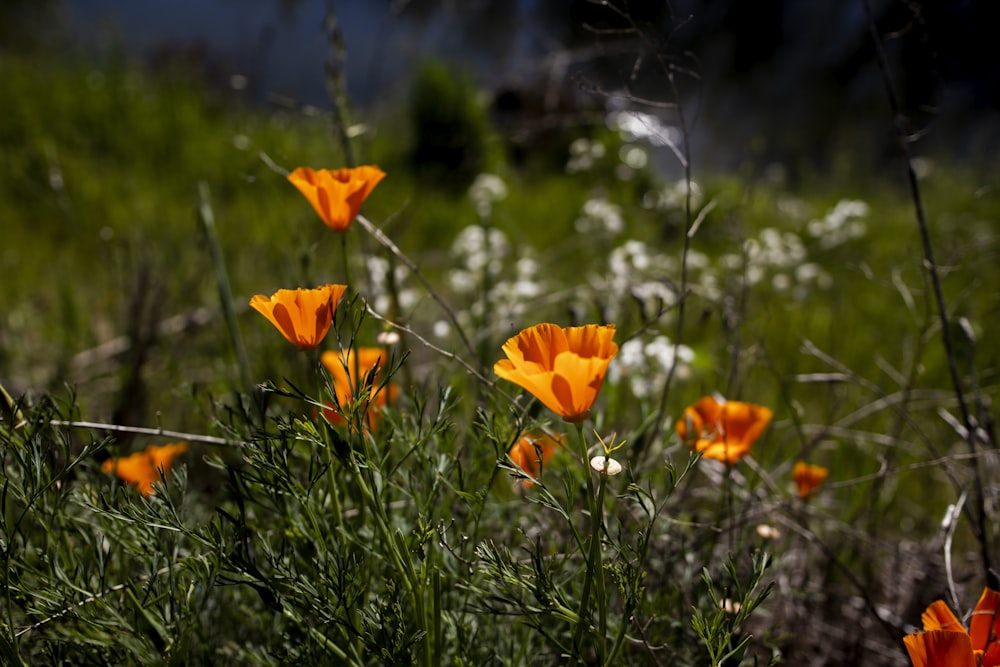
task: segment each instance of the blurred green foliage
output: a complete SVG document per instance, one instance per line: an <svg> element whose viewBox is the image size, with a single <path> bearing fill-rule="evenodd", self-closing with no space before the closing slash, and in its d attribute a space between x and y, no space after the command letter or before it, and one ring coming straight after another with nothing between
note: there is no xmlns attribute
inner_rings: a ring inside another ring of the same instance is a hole
<svg viewBox="0 0 1000 667"><path fill-rule="evenodd" d="M428 60L418 68L412 86L409 109L412 138L409 168L422 183L436 185L462 194L478 173L495 169L497 160L495 144L484 107L471 78L439 61Z"/></svg>

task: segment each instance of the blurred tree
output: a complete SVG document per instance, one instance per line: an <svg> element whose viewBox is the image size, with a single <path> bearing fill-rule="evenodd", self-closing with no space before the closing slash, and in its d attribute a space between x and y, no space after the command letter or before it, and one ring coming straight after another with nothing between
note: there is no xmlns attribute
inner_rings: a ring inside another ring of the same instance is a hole
<svg viewBox="0 0 1000 667"><path fill-rule="evenodd" d="M469 77L450 68L440 61L427 61L419 67L414 81L410 109L413 137L411 159L414 170L419 178L432 180L460 190L465 189L488 164L489 123L484 109L477 99L477 91Z"/></svg>

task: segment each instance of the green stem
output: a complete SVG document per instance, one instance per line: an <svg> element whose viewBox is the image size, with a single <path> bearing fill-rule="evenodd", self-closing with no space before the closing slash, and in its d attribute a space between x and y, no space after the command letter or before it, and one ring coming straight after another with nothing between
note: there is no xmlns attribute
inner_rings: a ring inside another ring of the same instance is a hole
<svg viewBox="0 0 1000 667"><path fill-rule="evenodd" d="M621 616L621 621L613 644L610 652L607 656L605 664L615 664L616 659L624 644L628 626L634 610L638 603L638 595L626 595ZM659 515L659 509L656 509L647 528L643 532L635 564L636 572L643 572L654 526Z"/></svg>
<svg viewBox="0 0 1000 667"><path fill-rule="evenodd" d="M231 340L237 355L242 385L246 388L252 387L248 357L243 342L237 319L228 275L215 229L214 213L211 204L208 185L204 182L199 182L199 200L198 217L203 229L211 256L223 310Z"/></svg>
<svg viewBox="0 0 1000 667"><path fill-rule="evenodd" d="M349 257L347 247L347 231L339 233L341 244L341 251L342 261L345 279L345 283L348 287L350 292L352 285L352 281L351 281Z"/></svg>
<svg viewBox="0 0 1000 667"><path fill-rule="evenodd" d="M293 622L307 630L308 634L339 659L339 664L352 665L358 665L355 661L349 659L346 652L334 643L327 637L313 627L306 626L302 619L298 618L286 605L283 610L283 614Z"/></svg>
<svg viewBox="0 0 1000 667"><path fill-rule="evenodd" d="M427 635L428 622L424 602L417 575L409 561L402 556L406 549L405 540L398 531L392 532L389 525L389 519L385 512L385 508L375 496L356 460L352 459L354 475L364 499L368 504L378 532L389 550L394 566L403 579L410 594L420 631L424 632L424 650L421 654L421 665L431 666L431 661L433 636Z"/></svg>
<svg viewBox="0 0 1000 667"><path fill-rule="evenodd" d="M325 445L325 463L327 467L326 474L328 487L327 491L333 511L335 524L339 530L344 530L343 515L339 493L339 484L335 469L339 460L335 457L331 440L328 433L324 439ZM320 403L324 403L325 396L324 375L321 370L318 374L320 378L320 386L319 391ZM319 420L325 421L323 408L319 406Z"/></svg>
<svg viewBox="0 0 1000 667"><path fill-rule="evenodd" d="M574 633L573 640L574 653L569 664L573 666L577 663L582 652L581 646L584 634L591 625L591 605L590 601L593 587L597 588L599 624L601 634L596 645L599 657L603 660L605 649L602 637L606 627L606 615L603 572L600 544L603 516L602 510L606 476L602 475L600 483L596 493L590 469L587 447L582 424L577 423L577 431L580 453L587 478L587 501L591 524L591 533L585 580L578 613L579 620Z"/></svg>
<svg viewBox="0 0 1000 667"><path fill-rule="evenodd" d="M604 497L608 476L602 473L599 478L598 494L595 508L597 512L598 519L593 522L593 528L590 558L588 565L588 571L594 578L596 586L595 594L598 612L598 630L597 643L598 655L603 663L606 652L607 622L607 600L603 567L603 553L600 547L601 535L603 527L603 513Z"/></svg>

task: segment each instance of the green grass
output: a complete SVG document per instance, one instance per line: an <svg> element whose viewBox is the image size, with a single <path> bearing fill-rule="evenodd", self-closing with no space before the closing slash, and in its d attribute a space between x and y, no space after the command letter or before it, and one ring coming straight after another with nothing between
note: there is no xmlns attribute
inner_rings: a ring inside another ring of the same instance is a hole
<svg viewBox="0 0 1000 667"><path fill-rule="evenodd" d="M581 173L494 164L509 190L483 225L503 233L510 247L488 284L514 283L519 256L535 257L540 294L517 303L456 290L447 279L459 261L450 248L463 229L480 221L467 194L420 179L409 159L405 109L372 125L356 146L389 174L366 203L365 215L385 231L458 315L476 350L432 331L447 315L412 274L400 277L396 290L413 296L393 317L490 377L504 339L535 322L587 323L613 314L619 342L681 336L697 355L686 374L675 378L660 414L660 387L652 361L604 387L594 422L605 439L614 431L630 443L618 453L628 472L617 478L590 478L570 429L519 392L512 384L481 385L459 364L404 334L400 400L374 434L332 427L310 405L328 391L312 356L299 353L245 305L251 294L345 280L341 242L260 153L282 168L341 166L329 120L296 112L247 108L231 99L124 67L97 68L2 53L0 60L0 146L0 219L4 220L0 259L6 306L0 317L0 383L18 396L28 427L2 412L4 568L0 652L7 662L276 664L281 663L563 664L575 660L621 664L703 664L753 634L749 657L806 662L828 633L870 633L866 664L898 664L904 624L917 624L922 605L945 592L939 522L973 475L964 444L939 413L957 413L913 210L900 170L865 179L865 166L805 176L794 190L749 167L739 176L695 173L704 219L690 243L688 285L679 283L686 218L682 207L643 208L643 195L664 185L652 172L616 179L618 138L605 129L593 133L609 147L594 169ZM997 395L998 350L990 328L1000 302L995 178L935 157L935 167L921 184L963 385L983 424ZM776 419L747 462L726 471L690 459L672 429L685 406L712 392L773 407ZM161 492L145 500L101 471L98 461L160 440L51 425L69 417L224 437L241 445L196 444ZM637 300L609 289L609 257L628 239L642 241L659 268L628 279L689 289L680 331L675 307L649 322ZM272 383L269 392L242 385L197 209L200 183L207 185L254 383ZM567 431L570 444L544 472L544 483L523 496L512 491L507 450L519 433L541 425ZM806 230L844 199L866 202L865 234L830 247ZM768 228L795 235L805 257L767 266L756 283L739 258L749 242L764 244ZM970 608L985 575L968 519L962 519L952 547L956 580ZM356 224L344 238L356 292L373 299L386 293L369 283L365 258L394 259ZM384 325L344 303L326 345L372 345ZM597 195L620 207L625 230L576 232L573 225L586 201ZM789 469L799 457L829 467L832 475L813 503L795 499ZM801 294L774 283L813 263L829 282L792 281ZM198 312L206 319L152 336L161 321ZM776 525L786 535L773 543L756 536L757 523ZM712 596L741 600L744 614L720 612ZM647 396L634 392L634 375L657 383ZM970 496L966 505L992 519L990 505ZM758 549L773 553L769 569L747 555ZM752 602L772 580L770 598L752 614ZM599 506L600 549L590 549ZM106 347L121 336L133 341L127 350ZM602 629L575 622L580 611Z"/></svg>

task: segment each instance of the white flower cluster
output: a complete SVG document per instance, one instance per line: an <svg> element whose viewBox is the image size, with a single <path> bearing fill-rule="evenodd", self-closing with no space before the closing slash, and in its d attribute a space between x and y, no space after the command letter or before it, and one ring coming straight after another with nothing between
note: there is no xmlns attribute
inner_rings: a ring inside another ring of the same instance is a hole
<svg viewBox="0 0 1000 667"><path fill-rule="evenodd" d="M641 399L650 397L661 388L671 368L676 364L675 377L681 379L689 377L691 373L691 365L695 359L695 352L687 345L674 345L667 336L659 335L647 343L637 339L628 340L620 348L614 364L609 367L606 380L613 385L628 381L632 394Z"/></svg>
<svg viewBox="0 0 1000 667"><path fill-rule="evenodd" d="M570 144L569 149L570 156L566 166L566 171L571 174L589 170L606 154L605 146L600 142L581 137L576 139Z"/></svg>
<svg viewBox="0 0 1000 667"><path fill-rule="evenodd" d="M540 285L535 280L539 267L538 261L529 256L523 256L515 264L516 273L513 281L508 283L498 283L499 288L502 284L514 300L524 300L539 297L542 293Z"/></svg>
<svg viewBox="0 0 1000 667"><path fill-rule="evenodd" d="M506 235L498 229L494 228L487 229L480 225L470 225L461 231L452 244L451 253L458 267L449 272L449 282L453 292L466 294L476 291L487 277L493 278L499 276L503 268L504 260L510 252L510 244Z"/></svg>
<svg viewBox="0 0 1000 667"><path fill-rule="evenodd" d="M523 313L526 302L542 295L543 289L536 279L539 268L538 263L527 250L514 264L514 276L504 276L505 261L511 253L511 246L506 235L496 228L486 229L479 225L472 225L462 230L454 242L450 251L458 266L449 273L449 283L453 291L459 294L474 295L487 284L488 291L484 298L491 310L490 317L501 319L515 317ZM460 313L463 317L484 315L484 300L478 299L471 304L469 311ZM463 325L470 325L472 321L462 321ZM440 335L446 334L442 327Z"/></svg>
<svg viewBox="0 0 1000 667"><path fill-rule="evenodd" d="M637 111L620 110L610 112L606 118L608 128L617 131L622 140L628 143L639 141L644 141L654 146L675 146L681 142L681 133L678 128L665 125L657 116Z"/></svg>
<svg viewBox="0 0 1000 667"><path fill-rule="evenodd" d="M816 263L807 261L808 251L801 238L792 232L782 232L774 228L762 229L757 238L751 238L744 242L742 255L732 254L722 255L719 259L720 266L731 271L743 270L747 284L756 285L770 275L771 284L777 291L791 291L795 297L801 300L808 296L809 288L814 284L823 289L829 288L832 283L831 277Z"/></svg>
<svg viewBox="0 0 1000 667"><path fill-rule="evenodd" d="M613 235L621 233L624 229L624 222L621 207L611 203L601 195L589 199L584 203L581 212L574 225L577 232L586 234L595 233L607 233Z"/></svg>
<svg viewBox="0 0 1000 667"><path fill-rule="evenodd" d="M668 183L659 189L646 192L643 196L642 202L643 208L661 211L684 211L688 188L686 179L681 179L673 183ZM690 185L691 191L691 204L692 210L698 209L702 202L702 191L698 183L691 181Z"/></svg>
<svg viewBox="0 0 1000 667"><path fill-rule="evenodd" d="M645 149L636 145L623 145L619 151L619 157L623 165L631 170L639 170L645 167L648 162L648 155Z"/></svg>
<svg viewBox="0 0 1000 667"><path fill-rule="evenodd" d="M506 198L508 192L506 184L497 174L479 173L469 188L468 193L480 218L488 218L492 212L493 204Z"/></svg>
<svg viewBox="0 0 1000 667"><path fill-rule="evenodd" d="M631 297L640 300L648 310L657 310L661 307L672 305L676 300L676 293L668 281L668 277L677 273L678 267L676 260L669 256L652 253L644 242L632 239L613 249L609 254L607 274L598 280L597 288L609 295L608 316L613 318L619 316L618 310L625 299Z"/></svg>
<svg viewBox="0 0 1000 667"><path fill-rule="evenodd" d="M793 220L798 221L803 220L810 215L810 208L808 204L801 199L788 195L782 195L778 197L777 206L778 211L783 215Z"/></svg>
<svg viewBox="0 0 1000 667"><path fill-rule="evenodd" d="M821 247L828 249L844 244L850 240L862 237L866 234L867 228L863 219L867 217L870 208L864 201L842 199L833 208L829 210L824 218L810 221L806 228L808 235L819 240Z"/></svg>
<svg viewBox="0 0 1000 667"><path fill-rule="evenodd" d="M621 180L626 181L630 179L639 171L646 167L650 159L647 148L638 144L645 144L652 147L670 147L676 154L682 139L682 132L676 127L666 125L657 115L631 110L617 109L609 112L606 117L607 127L616 132L623 143L618 153L619 163L615 170L616 176Z"/></svg>
<svg viewBox="0 0 1000 667"><path fill-rule="evenodd" d="M500 320L516 320L525 313L527 303L543 294L542 286L536 279L538 271L538 261L528 256L523 256L515 264L515 274L511 280L502 280L493 285L487 297L496 318Z"/></svg>
<svg viewBox="0 0 1000 667"><path fill-rule="evenodd" d="M390 262L385 258L373 255L367 255L365 259L368 276L371 281L370 291L371 297L371 307L380 314L390 314L391 301L389 283ZM392 270L399 300L399 308L404 311L408 311L416 305L419 298L419 292L412 288L403 287L404 283L409 276L410 272L406 266L398 264Z"/></svg>

